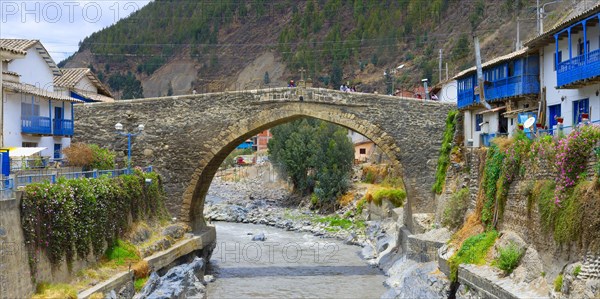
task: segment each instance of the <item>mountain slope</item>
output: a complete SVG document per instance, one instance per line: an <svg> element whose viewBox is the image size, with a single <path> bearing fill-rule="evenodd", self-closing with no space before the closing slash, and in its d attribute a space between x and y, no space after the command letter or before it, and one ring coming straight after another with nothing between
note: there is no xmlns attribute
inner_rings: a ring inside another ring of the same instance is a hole
<svg viewBox="0 0 600 299"><path fill-rule="evenodd" d="M395 87L410 89L419 85L422 78L428 78L433 84L438 81L439 48L442 50L443 68L447 62L450 76L473 63L472 35L480 36L484 60L513 50L516 42L516 18L529 19L521 22L521 40L527 40L535 35L535 12L530 8L536 0L502 0L494 1L472 0L395 0L377 1L373 0L245 1L221 1L199 2L183 0L161 0L152 2L128 18L85 39L78 52L61 64L71 67L92 66L117 94L127 98L140 93L126 91L126 87L135 83L132 77L142 82L144 97L188 93L194 90L204 92L256 88L268 86L282 86L290 79L299 79L299 69L305 69L317 86L336 87L347 81L365 91L390 92L393 79ZM572 0L566 0L555 6L547 22L571 13ZM384 71L405 63L404 68L393 76L383 76Z"/></svg>

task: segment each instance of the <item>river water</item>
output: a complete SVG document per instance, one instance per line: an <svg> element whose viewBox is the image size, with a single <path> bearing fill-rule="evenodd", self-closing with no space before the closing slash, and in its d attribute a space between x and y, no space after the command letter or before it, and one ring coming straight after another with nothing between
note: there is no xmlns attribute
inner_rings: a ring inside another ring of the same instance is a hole
<svg viewBox="0 0 600 299"><path fill-rule="evenodd" d="M380 298L386 290L382 283L386 279L381 271L368 265L359 256L360 247L347 245L337 240L319 238L305 233L286 231L281 229L260 225L220 222L215 223L217 234L217 246L212 256L208 273L216 276L216 281L208 284L207 289L208 298ZM266 237L265 241L252 241L252 237L263 232Z"/></svg>

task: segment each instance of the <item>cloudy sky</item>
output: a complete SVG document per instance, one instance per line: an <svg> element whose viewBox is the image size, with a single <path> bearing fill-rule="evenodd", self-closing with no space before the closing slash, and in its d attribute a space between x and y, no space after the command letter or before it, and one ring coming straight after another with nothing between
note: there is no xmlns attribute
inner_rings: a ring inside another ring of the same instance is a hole
<svg viewBox="0 0 600 299"><path fill-rule="evenodd" d="M0 0L0 37L7 38L39 39L50 53L54 60L58 63L78 50L78 43L91 34L113 24L149 3L150 1L127 0L73 1L22 1Z"/></svg>

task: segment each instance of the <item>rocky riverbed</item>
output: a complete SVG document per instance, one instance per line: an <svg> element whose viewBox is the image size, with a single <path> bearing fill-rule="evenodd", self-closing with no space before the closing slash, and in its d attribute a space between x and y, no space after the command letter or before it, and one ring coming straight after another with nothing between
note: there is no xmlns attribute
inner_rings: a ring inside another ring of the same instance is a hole
<svg viewBox="0 0 600 299"><path fill-rule="evenodd" d="M402 220L387 219L364 221L366 215L354 215L355 210L353 203L332 216L325 217L312 211L302 204L290 205L289 192L283 185L277 186L271 185L267 189L261 185L265 182L260 178L252 178L237 182L224 181L216 177L211 186L205 205L205 217L210 221L218 221L259 224L275 227L290 231L305 232L323 238L335 238L349 244L361 246L360 255L369 265L382 269L387 277L382 283L389 289L382 298L444 298L448 296L450 283L444 274L437 270L437 262L421 263L408 259L398 243L398 229ZM332 227L330 222L322 220L333 217L346 218L353 218L354 224L348 227Z"/></svg>

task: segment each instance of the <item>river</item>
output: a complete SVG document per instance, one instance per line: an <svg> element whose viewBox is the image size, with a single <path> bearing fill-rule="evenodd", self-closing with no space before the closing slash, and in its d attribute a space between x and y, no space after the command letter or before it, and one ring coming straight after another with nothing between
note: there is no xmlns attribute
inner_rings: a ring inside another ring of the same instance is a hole
<svg viewBox="0 0 600 299"><path fill-rule="evenodd" d="M261 225L221 222L216 222L217 236L217 245L211 259L208 274L213 274L217 279L207 285L207 298L380 298L387 289L382 285L385 278L381 271L368 265L359 256L360 247L348 245L333 239L323 239L306 233L294 232ZM252 241L252 237L263 233L266 237L266 241Z"/></svg>

